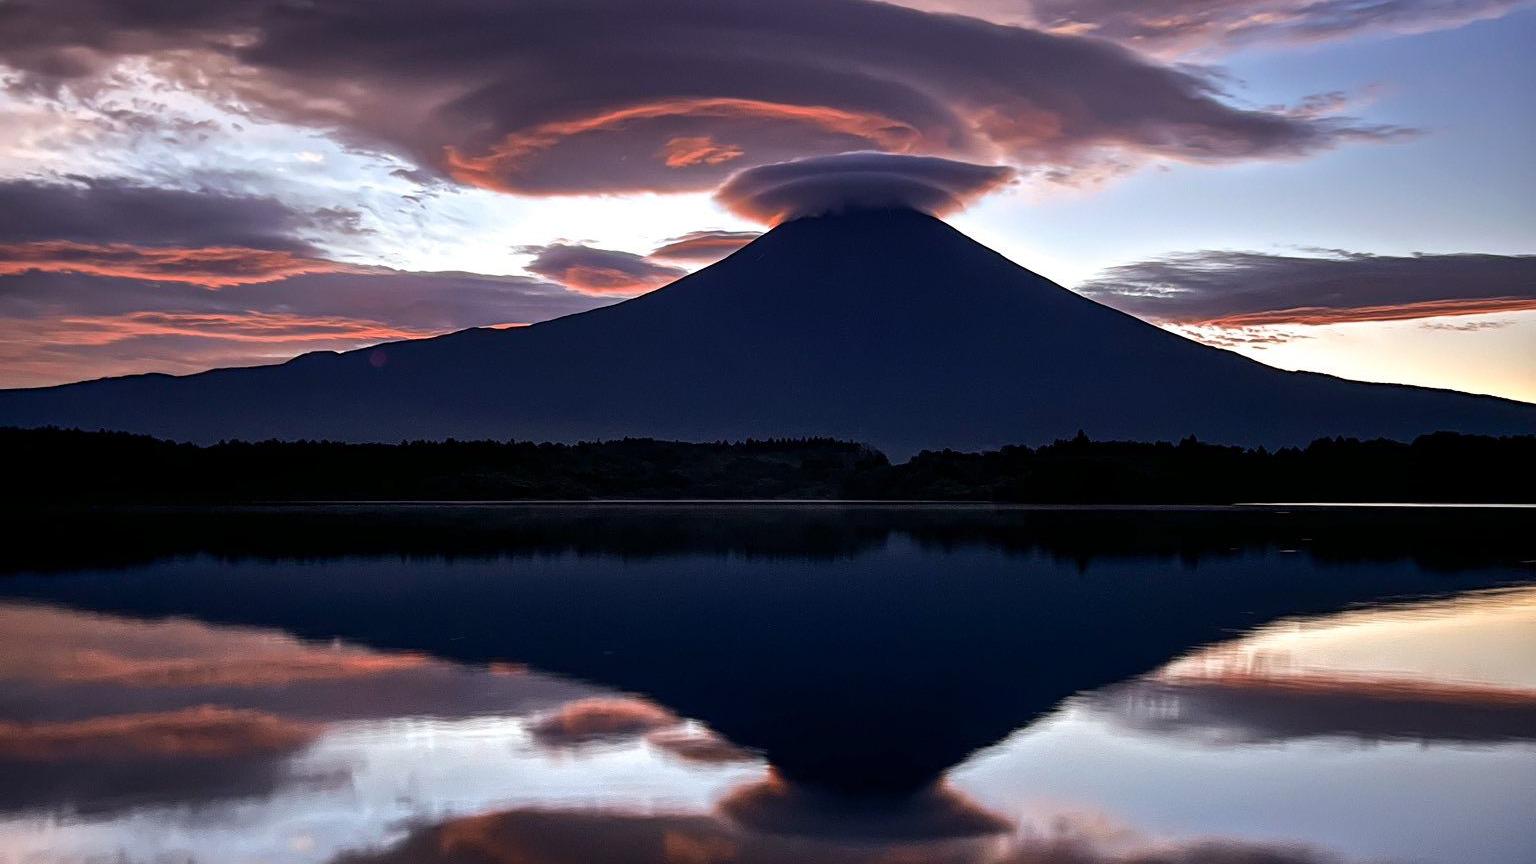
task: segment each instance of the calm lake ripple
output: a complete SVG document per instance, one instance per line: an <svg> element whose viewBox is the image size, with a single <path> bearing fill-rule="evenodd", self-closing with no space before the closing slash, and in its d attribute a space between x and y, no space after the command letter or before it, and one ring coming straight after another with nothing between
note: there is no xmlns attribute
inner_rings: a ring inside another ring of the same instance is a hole
<svg viewBox="0 0 1536 864"><path fill-rule="evenodd" d="M1536 849L1536 511L1254 507L1250 508L1076 510L876 506L618 505L575 506L347 506L97 510L16 514L0 568L0 862L346 862L350 864L509 864L513 862L953 862L959 864L1318 864L1325 862L1535 862Z"/></svg>

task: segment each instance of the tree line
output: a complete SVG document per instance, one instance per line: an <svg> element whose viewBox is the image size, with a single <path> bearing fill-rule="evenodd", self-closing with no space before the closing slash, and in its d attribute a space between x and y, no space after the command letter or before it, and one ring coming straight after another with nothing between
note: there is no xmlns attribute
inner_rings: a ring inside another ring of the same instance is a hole
<svg viewBox="0 0 1536 864"><path fill-rule="evenodd" d="M355 444L319 441L229 441L201 446L124 433L0 428L9 502L106 503L399 500L848 499L1094 504L1140 503L1219 504L1242 502L1529 502L1536 501L1536 436L1492 437L1439 432L1408 442L1324 437L1304 447L1272 450L1210 444L1191 438L1178 442L1095 441L1082 434L1039 447L1011 446L988 452L925 451L900 464L864 444L821 438L693 443L639 439L569 444L510 441L413 441L396 444Z"/></svg>

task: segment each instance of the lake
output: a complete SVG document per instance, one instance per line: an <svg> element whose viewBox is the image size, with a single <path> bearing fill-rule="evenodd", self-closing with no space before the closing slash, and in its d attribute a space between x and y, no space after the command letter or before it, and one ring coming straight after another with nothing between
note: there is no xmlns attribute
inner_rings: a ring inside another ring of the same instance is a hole
<svg viewBox="0 0 1536 864"><path fill-rule="evenodd" d="M1062 509L1055 508L701 504L685 505L347 505L14 512L0 572L0 862L345 862L349 864L564 862L948 862L974 864L1302 864L1393 861L1531 864L1536 850L1536 511L1512 509L1312 507Z"/></svg>

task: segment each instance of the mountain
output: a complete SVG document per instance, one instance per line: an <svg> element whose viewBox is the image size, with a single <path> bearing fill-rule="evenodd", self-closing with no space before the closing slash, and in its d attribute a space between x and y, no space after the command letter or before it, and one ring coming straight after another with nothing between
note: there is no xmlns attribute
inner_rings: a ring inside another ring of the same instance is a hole
<svg viewBox="0 0 1536 864"><path fill-rule="evenodd" d="M1172 334L1072 293L1000 256L933 217L892 209L799 219L782 224L726 259L650 294L605 308L513 330L478 329L348 352L307 354L281 365L219 370L188 376L140 375L39 389L0 391L0 425L111 428L202 442L226 438L325 438L354 441L457 437L563 441L638 436L691 440L823 435L868 442L897 458L923 448L974 449L1068 437L1081 428L1094 438L1177 439L1192 434L1209 441L1277 446L1329 435L1405 438L1436 430L1497 434L1536 432L1536 405L1442 390L1355 382L1313 373L1286 372Z"/></svg>

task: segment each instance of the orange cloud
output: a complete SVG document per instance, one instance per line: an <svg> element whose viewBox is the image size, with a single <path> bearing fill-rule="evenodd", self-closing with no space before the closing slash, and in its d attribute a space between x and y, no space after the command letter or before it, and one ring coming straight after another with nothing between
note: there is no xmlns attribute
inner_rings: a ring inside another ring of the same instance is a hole
<svg viewBox="0 0 1536 864"><path fill-rule="evenodd" d="M1507 296L1501 297L1443 299L1398 304L1339 308L1314 306L1241 313L1185 323L1195 326L1208 326L1232 329L1276 325L1313 325L1408 320L1436 317L1457 316L1536 310L1536 297Z"/></svg>
<svg viewBox="0 0 1536 864"><path fill-rule="evenodd" d="M176 711L109 716L64 723L19 724L0 721L0 759L22 761L53 761L91 759L136 759L169 757L216 758L287 751L306 744L318 734L319 727L261 712L206 705Z"/></svg>
<svg viewBox="0 0 1536 864"><path fill-rule="evenodd" d="M336 262L300 256L291 252L240 247L209 247L187 248L141 246L127 243L86 243L63 240L50 240L24 243L0 244L0 276L18 275L31 272L73 273L95 276L193 284L213 288L272 282L303 274L349 272L357 269Z"/></svg>
<svg viewBox="0 0 1536 864"><path fill-rule="evenodd" d="M850 136L887 151L904 152L912 149L923 137L914 127L877 113L850 111L827 106L786 104L755 99L720 97L667 99L613 110L582 118L544 123L525 131L512 132L482 155L469 155L453 144L443 148L448 173L457 181L497 191L528 192L508 179L517 176L531 159L575 136L600 132L618 131L642 122L669 118L762 120L803 124L823 131ZM680 137L671 139L662 154L668 166L713 165L743 155L741 148L720 148L708 138ZM701 143L708 157L735 151L725 158L701 158L675 163L671 146L679 142L683 156L699 153Z"/></svg>
<svg viewBox="0 0 1536 864"><path fill-rule="evenodd" d="M708 136L687 136L670 139L663 148L661 153L667 166L675 168L701 164L716 165L741 157L745 151L733 145L720 145Z"/></svg>

